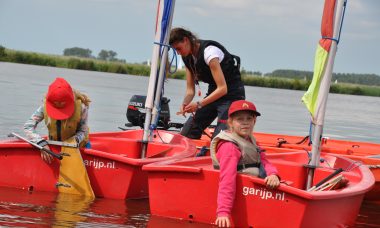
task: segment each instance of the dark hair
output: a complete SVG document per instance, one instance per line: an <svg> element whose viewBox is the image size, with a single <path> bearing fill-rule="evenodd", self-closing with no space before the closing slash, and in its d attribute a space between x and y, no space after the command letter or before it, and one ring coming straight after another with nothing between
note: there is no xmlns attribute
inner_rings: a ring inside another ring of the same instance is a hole
<svg viewBox="0 0 380 228"><path fill-rule="evenodd" d="M198 38L190 31L183 28L182 28L176 27L178 28L173 28L170 33L170 35L169 44L172 45L175 43L183 41L184 38L186 37L190 40L191 44L192 50L194 49L195 45L198 41Z"/></svg>

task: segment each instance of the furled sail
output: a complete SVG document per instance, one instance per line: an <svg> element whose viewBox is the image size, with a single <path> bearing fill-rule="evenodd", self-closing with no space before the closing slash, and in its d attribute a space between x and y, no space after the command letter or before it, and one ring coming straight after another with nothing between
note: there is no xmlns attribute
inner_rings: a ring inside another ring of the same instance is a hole
<svg viewBox="0 0 380 228"><path fill-rule="evenodd" d="M147 95L145 104L146 112L144 127L144 132L142 140L143 144L141 156L144 159L149 136L154 127L159 115L160 106L163 88L163 84L165 77L166 68L169 46L168 46L171 27L172 19L174 11L175 0L159 0L158 3L156 20L154 44L151 62L151 67L150 76Z"/></svg>
<svg viewBox="0 0 380 228"><path fill-rule="evenodd" d="M307 187L310 188L315 167L319 165L320 153L320 141L322 134L327 102L335 57L340 36L340 33L344 16L344 11L346 4L346 0L326 0L325 2L321 27L321 33L322 37L319 41L315 56L314 72L312 81L307 91L302 98L302 100L311 114L313 128L312 141L312 158L310 166L312 167L309 173Z"/></svg>

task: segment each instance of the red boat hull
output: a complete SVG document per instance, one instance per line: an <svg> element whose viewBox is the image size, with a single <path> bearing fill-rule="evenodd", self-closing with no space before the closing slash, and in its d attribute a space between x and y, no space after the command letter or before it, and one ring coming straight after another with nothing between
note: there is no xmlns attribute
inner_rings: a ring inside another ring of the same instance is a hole
<svg viewBox="0 0 380 228"><path fill-rule="evenodd" d="M167 132L160 132L159 135L155 135L153 141L149 142L147 149L146 158L140 159L142 130L132 130L123 132L114 132L94 133L90 135L91 149L86 148L81 151L83 160L94 192L96 197L100 197L118 199L141 198L148 197L148 189L147 174L141 169L143 165L155 162L163 161L169 159L177 159L189 157L195 155L196 151L194 144L188 139L178 134ZM53 164L47 164L41 160L39 151L28 144L20 141L0 141L0 186L17 188L32 191L43 191L58 192L55 186L58 180L59 174L59 160L54 160Z"/></svg>
<svg viewBox="0 0 380 228"><path fill-rule="evenodd" d="M366 194L365 199L375 201L380 200L380 144L365 142L338 140L326 138L321 139L321 152L326 153L337 154L362 163L370 168L375 178L375 185L371 191ZM297 136L277 134L272 134L257 132L255 132L254 135L260 147L268 153L277 153L293 151L312 151L308 139L302 136ZM209 147L210 143L210 138L205 135L204 134L200 140L193 140L199 149L203 146ZM212 135L214 129L210 128L206 130L207 135Z"/></svg>
<svg viewBox="0 0 380 228"><path fill-rule="evenodd" d="M365 199L375 201L380 199L380 144L366 142L362 142L330 139L324 137L321 141L321 151L327 153L337 154L362 163L363 164L368 166L372 172L375 178L375 185L371 191L366 194ZM298 136L293 136L276 134L258 133L254 134L260 145L267 147L272 147L288 149L306 150L310 151L312 147L308 144L308 140L301 141L306 137Z"/></svg>
<svg viewBox="0 0 380 228"><path fill-rule="evenodd" d="M367 167L357 167L351 171L344 172L345 177L349 179L350 183L348 187L340 190L312 192L302 190L306 182L306 169L303 165L308 159L306 153L284 153L280 154L267 155L269 159L276 165L283 180L292 182L291 187L283 184L276 190L270 190L265 187L263 180L258 178L239 174L237 181L237 191L232 212L232 223L237 227L341 227L353 225L360 208L364 195L374 185L374 178ZM210 157L188 159L168 164L158 163L150 164L143 167L148 173L150 191L149 195L151 212L154 215L187 220L212 224L216 217L216 203L218 187L219 172L213 169ZM346 167L352 162L348 159L325 156L335 168L339 166ZM329 168L321 168L316 171L314 184L330 174L333 170Z"/></svg>

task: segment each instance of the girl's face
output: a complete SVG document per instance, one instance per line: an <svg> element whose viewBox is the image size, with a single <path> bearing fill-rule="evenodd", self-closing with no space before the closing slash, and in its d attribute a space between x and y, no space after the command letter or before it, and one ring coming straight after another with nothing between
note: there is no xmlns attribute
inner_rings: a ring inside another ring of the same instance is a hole
<svg viewBox="0 0 380 228"><path fill-rule="evenodd" d="M176 42L172 45L175 50L176 50L179 55L184 56L189 56L187 55L191 54L191 45L190 40L186 37L184 37L182 41Z"/></svg>
<svg viewBox="0 0 380 228"><path fill-rule="evenodd" d="M229 127L230 125L230 130L235 133L244 138L247 138L250 134L251 136L256 120L256 116L251 113L253 112L247 111L239 111L235 113L228 119Z"/></svg>

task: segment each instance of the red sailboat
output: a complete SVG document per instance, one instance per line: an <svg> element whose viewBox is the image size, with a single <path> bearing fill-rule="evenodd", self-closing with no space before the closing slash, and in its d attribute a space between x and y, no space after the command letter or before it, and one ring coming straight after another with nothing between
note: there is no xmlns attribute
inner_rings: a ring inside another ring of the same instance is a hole
<svg viewBox="0 0 380 228"><path fill-rule="evenodd" d="M267 154L267 158L277 167L284 183L276 190L267 189L263 179L246 175L239 174L237 178L237 190L232 215L233 226L238 227L299 227L339 227L352 226L355 222L358 213L365 193L369 191L374 182L373 176L367 167L359 166L353 161L342 157L331 155L322 156L327 162L315 171L314 185L340 168L346 169L342 174L349 182L348 186L335 190L304 191L307 180L307 169L304 165L310 160L305 152L288 153ZM149 164L143 167L143 171L148 171L150 208L153 215L211 224L215 221L216 211L216 203L219 179L219 171L214 169L210 156L200 158L190 158L174 162L169 161ZM326 183L322 186L327 188L332 187L333 182Z"/></svg>
<svg viewBox="0 0 380 228"><path fill-rule="evenodd" d="M279 188L275 190L267 189L263 179L243 174L238 174L235 200L231 216L234 227L345 227L354 225L360 207L365 194L374 186L374 178L369 168L356 161L336 155L321 153L321 141L325 110L330 84L333 64L343 18L343 10L346 4L346 0L326 0L322 20L322 38L317 50L313 82L303 99L311 113L313 129L311 149L311 160L304 150L289 148L279 148L272 145L266 146L258 136L258 141L267 152L267 157L278 169L283 182ZM142 170L148 171L150 207L153 215L182 219L212 224L216 217L217 199L219 180L219 170L214 169L210 157L179 159L145 165ZM207 145L209 140L200 140L194 142L199 146ZM349 184L344 185L343 179Z"/></svg>
<svg viewBox="0 0 380 228"><path fill-rule="evenodd" d="M81 160L77 163L88 177L90 184L96 197L102 197L120 199L148 197L148 188L147 175L142 169L143 165L168 159L186 158L195 155L196 149L193 143L188 139L178 134L171 132L157 132L151 126L155 124L158 107L161 100L162 84L166 67L169 35L174 9L174 1L158 1L157 18L155 32L155 40L152 57L151 76L148 91L149 99L146 104L146 128L142 130L135 130L123 132L106 132L89 134L91 148L81 149L81 154L85 168L84 168ZM69 158L49 152L62 161L54 160L53 164L47 164L41 160L39 150L31 145L38 147L35 143L11 140L0 141L0 186L26 189L30 191L47 191L58 192L57 188L77 189L79 194L83 193L83 185L77 181L72 181L71 185L59 182L62 165ZM80 174L71 172L69 177L65 176L66 180L73 180L73 176L81 176ZM54 151L61 151L61 146L52 146ZM66 167L70 171L76 168L68 163Z"/></svg>
<svg viewBox="0 0 380 228"><path fill-rule="evenodd" d="M153 134L154 139L148 144L145 158L141 158L141 151L142 145L139 139L141 139L143 134L143 130L132 130L123 132L107 132L90 134L91 148L86 148L81 150L82 157L90 180L91 185L96 197L100 197L117 199L140 198L144 198L148 197L148 189L147 174L142 171L142 166L149 163L162 161L168 159L174 159L190 157L195 155L196 149L194 144L188 139L178 134L167 132L162 132L158 134ZM59 174L60 160L54 160L52 164L48 164L42 161L38 150L29 144L25 142L17 140L5 140L0 142L0 183L0 187L9 187L34 191L41 191L58 192L57 185Z"/></svg>

